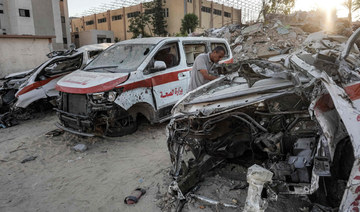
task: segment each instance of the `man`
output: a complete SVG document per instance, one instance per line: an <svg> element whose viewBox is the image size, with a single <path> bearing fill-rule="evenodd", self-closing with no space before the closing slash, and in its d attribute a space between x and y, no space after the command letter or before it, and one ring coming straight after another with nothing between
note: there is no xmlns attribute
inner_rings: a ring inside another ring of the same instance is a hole
<svg viewBox="0 0 360 212"><path fill-rule="evenodd" d="M217 76L210 75L209 72L212 68L215 63L217 63L224 57L225 53L225 49L221 46L217 46L211 53L204 53L197 56L194 62L193 67L190 74L190 82L189 86L188 91L191 91L208 82L217 78Z"/></svg>

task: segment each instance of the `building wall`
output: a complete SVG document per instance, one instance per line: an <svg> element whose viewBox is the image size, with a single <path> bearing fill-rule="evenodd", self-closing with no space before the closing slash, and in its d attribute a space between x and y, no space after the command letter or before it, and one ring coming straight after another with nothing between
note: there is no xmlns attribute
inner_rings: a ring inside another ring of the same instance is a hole
<svg viewBox="0 0 360 212"><path fill-rule="evenodd" d="M69 31L70 23L68 17L67 0L0 0L3 5L1 7L4 13L0 14L0 34L17 35L26 35L49 36L55 36L52 42L53 50L61 50L65 47L63 43L64 40L70 40L70 29ZM20 16L19 9L29 10L29 17ZM62 16L64 17L66 23L62 24Z"/></svg>
<svg viewBox="0 0 360 212"><path fill-rule="evenodd" d="M175 35L175 34L180 32L181 24L181 20L184 16L184 0L167 0L165 6L164 4L164 8L169 8L169 16L170 17L166 18L167 22L167 30L170 35Z"/></svg>
<svg viewBox="0 0 360 212"><path fill-rule="evenodd" d="M166 0L164 6L169 12L169 17L166 17L168 34L172 36L180 32L181 25L181 21L186 13L193 13L199 17L199 29L206 29L215 27L217 28L226 24L237 23L241 23L241 11L211 1L203 0L193 0L190 2L187 0ZM128 32L130 23L130 18L128 18L128 14L134 12L144 12L146 8L141 4L118 9L79 18L75 18L71 20L71 28L73 32L82 31L86 31L94 29L103 30L110 30L114 32L114 36L120 40L125 40L133 37L132 33ZM201 12L201 7L203 6L211 8L211 12ZM114 15L122 15L121 20L111 20ZM106 22L102 23L98 23L98 19L106 17ZM214 9L222 11L220 16L213 13ZM95 23L91 25L86 25L86 22L91 20ZM231 17L225 17L225 12L231 13ZM151 35L151 30L146 27L146 31Z"/></svg>
<svg viewBox="0 0 360 212"><path fill-rule="evenodd" d="M4 11L2 12L4 13L0 13L0 35L8 33L9 30L10 32L10 25L8 17L8 12L7 8L8 8L6 0L0 0L0 10Z"/></svg>
<svg viewBox="0 0 360 212"><path fill-rule="evenodd" d="M125 40L125 36L124 32L125 27L124 22L125 17L124 10L122 9L116 9L118 10L114 10L110 11L110 17L111 23L110 21L111 29L114 33L115 38L118 38L118 40ZM116 20L112 21L112 17L115 16L117 16L120 15L123 17L119 20Z"/></svg>
<svg viewBox="0 0 360 212"><path fill-rule="evenodd" d="M97 44L98 42L98 37L105 38L110 38L112 43L113 41L114 43L114 34L112 31L94 30L88 30L90 31L85 31L79 32L79 47L86 45L93 44Z"/></svg>
<svg viewBox="0 0 360 212"><path fill-rule="evenodd" d="M34 24L32 6L32 2L28 0L6 0L7 4L7 10L6 10L8 14L10 25L11 26L7 33L7 34L26 35L35 35L35 31ZM30 17L21 17L19 14L19 9L26 9L30 11Z"/></svg>
<svg viewBox="0 0 360 212"><path fill-rule="evenodd" d="M68 6L68 1L66 0L61 0L60 3L60 15L65 18L65 23L64 23L61 21L63 36L63 38L66 38L67 44L64 43L64 48L69 48L71 44L70 26L71 26L69 17Z"/></svg>
<svg viewBox="0 0 360 212"><path fill-rule="evenodd" d="M5 38L0 34L0 70L0 77L3 77L8 74L17 72L24 71L35 68L47 60L46 54L50 51L49 47L51 38L31 38L33 39L25 38Z"/></svg>
<svg viewBox="0 0 360 212"><path fill-rule="evenodd" d="M33 18L34 22L35 34L38 35L48 35L50 36L54 35L55 25L54 27L54 22L55 21L48 17L51 17L55 15L53 13L52 2L48 0L31 0L33 14L31 14ZM42 12L44 11L49 11L46 13Z"/></svg>

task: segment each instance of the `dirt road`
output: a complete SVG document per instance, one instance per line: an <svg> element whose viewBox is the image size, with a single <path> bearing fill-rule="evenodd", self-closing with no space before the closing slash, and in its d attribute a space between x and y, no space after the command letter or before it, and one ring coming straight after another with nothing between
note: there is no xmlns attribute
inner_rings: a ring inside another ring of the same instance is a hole
<svg viewBox="0 0 360 212"><path fill-rule="evenodd" d="M52 211L67 212L71 211L82 212L100 211L139 212L155 212L163 210L168 211L173 211L171 199L163 198L171 181L169 174L170 162L166 144L165 124L155 125L141 124L138 131L134 134L118 138L94 138L86 139L66 133L56 137L49 138L44 135L48 132L55 129L57 118L53 112L6 129L0 129L0 212L35 211L43 212ZM244 183L246 178L246 168L228 165L213 172L207 179L199 184L200 188L198 194L229 203L238 203L240 210L245 203L247 192L246 188L234 190L233 188L240 183ZM267 211L304 211L309 203L296 196L289 197L278 197L282 200L270 204ZM223 208L219 209L200 201L193 201L185 205L183 212L198 211L205 212L218 211L238 211L238 209ZM144 188L147 192L136 205L124 205L124 199L131 191L138 187ZM89 149L82 153L73 151L72 147L80 142L87 145ZM31 156L37 159L21 164L22 160ZM231 175L236 177L231 179Z"/></svg>
<svg viewBox="0 0 360 212"><path fill-rule="evenodd" d="M140 125L138 133L120 138L108 139L99 138L83 139L66 133L58 137L48 138L44 134L56 128L54 124L57 120L56 114L50 113L39 118L31 120L10 128L0 130L0 211L106 211L159 211L156 202L160 194L158 189L165 190L164 178L168 178L168 170L170 163L166 145L165 124L152 126L146 124ZM147 192L136 205L130 206L124 204L123 199L136 187L146 188ZM74 152L71 147L78 142L87 143L89 150L83 153ZM36 160L25 163L19 163L29 156L37 156Z"/></svg>

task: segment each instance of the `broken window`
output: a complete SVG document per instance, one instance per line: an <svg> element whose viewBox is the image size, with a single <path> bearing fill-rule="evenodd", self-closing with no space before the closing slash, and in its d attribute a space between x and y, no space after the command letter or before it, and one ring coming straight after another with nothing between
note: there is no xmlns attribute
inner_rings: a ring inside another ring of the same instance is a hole
<svg viewBox="0 0 360 212"><path fill-rule="evenodd" d="M19 15L22 17L30 17L30 10L24 9L19 9Z"/></svg>
<svg viewBox="0 0 360 212"><path fill-rule="evenodd" d="M89 51L88 53L89 59L93 59L94 58L103 51L101 50L96 50L94 51Z"/></svg>
<svg viewBox="0 0 360 212"><path fill-rule="evenodd" d="M93 60L84 70L100 70L97 68L106 66L107 67L112 67L112 69L106 69L112 72L125 73L129 73L137 69L143 61L148 55L155 46L151 44L128 44L126 45L118 45L111 48L105 51Z"/></svg>
<svg viewBox="0 0 360 212"><path fill-rule="evenodd" d="M171 68L178 65L180 61L179 56L178 42L175 43L171 43L164 46L158 51L154 57L154 61L161 61L165 62L167 68Z"/></svg>
<svg viewBox="0 0 360 212"><path fill-rule="evenodd" d="M207 52L206 51L206 44L204 43L200 43L202 44L184 44L184 50L186 57L186 62L188 66L192 66L196 58L199 54Z"/></svg>
<svg viewBox="0 0 360 212"><path fill-rule="evenodd" d="M69 72L74 71L81 68L83 54L79 54L79 55L73 58L64 58L54 61L46 66L39 74L36 80L37 81L44 80L50 77Z"/></svg>

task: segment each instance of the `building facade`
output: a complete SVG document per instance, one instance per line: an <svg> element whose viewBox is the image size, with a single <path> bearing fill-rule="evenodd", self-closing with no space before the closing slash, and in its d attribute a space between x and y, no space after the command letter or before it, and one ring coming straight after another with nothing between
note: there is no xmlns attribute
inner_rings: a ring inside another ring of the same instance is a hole
<svg viewBox="0 0 360 212"><path fill-rule="evenodd" d="M0 0L0 34L5 35L12 35L41 36L49 36L54 37L51 41L51 50L58 50L68 48L70 44L70 23L68 13L67 0Z"/></svg>
<svg viewBox="0 0 360 212"><path fill-rule="evenodd" d="M164 12L167 23L167 30L170 36L180 32L181 22L185 14L192 13L197 15L199 19L199 29L217 28L227 24L240 24L242 15L240 10L211 1L203 0L164 0ZM71 18L71 29L73 33L92 30L104 30L113 31L114 33L115 40L126 40L132 38L132 33L128 32L130 23L130 19L140 13L144 13L146 9L143 4L136 5L108 11L78 18Z"/></svg>

